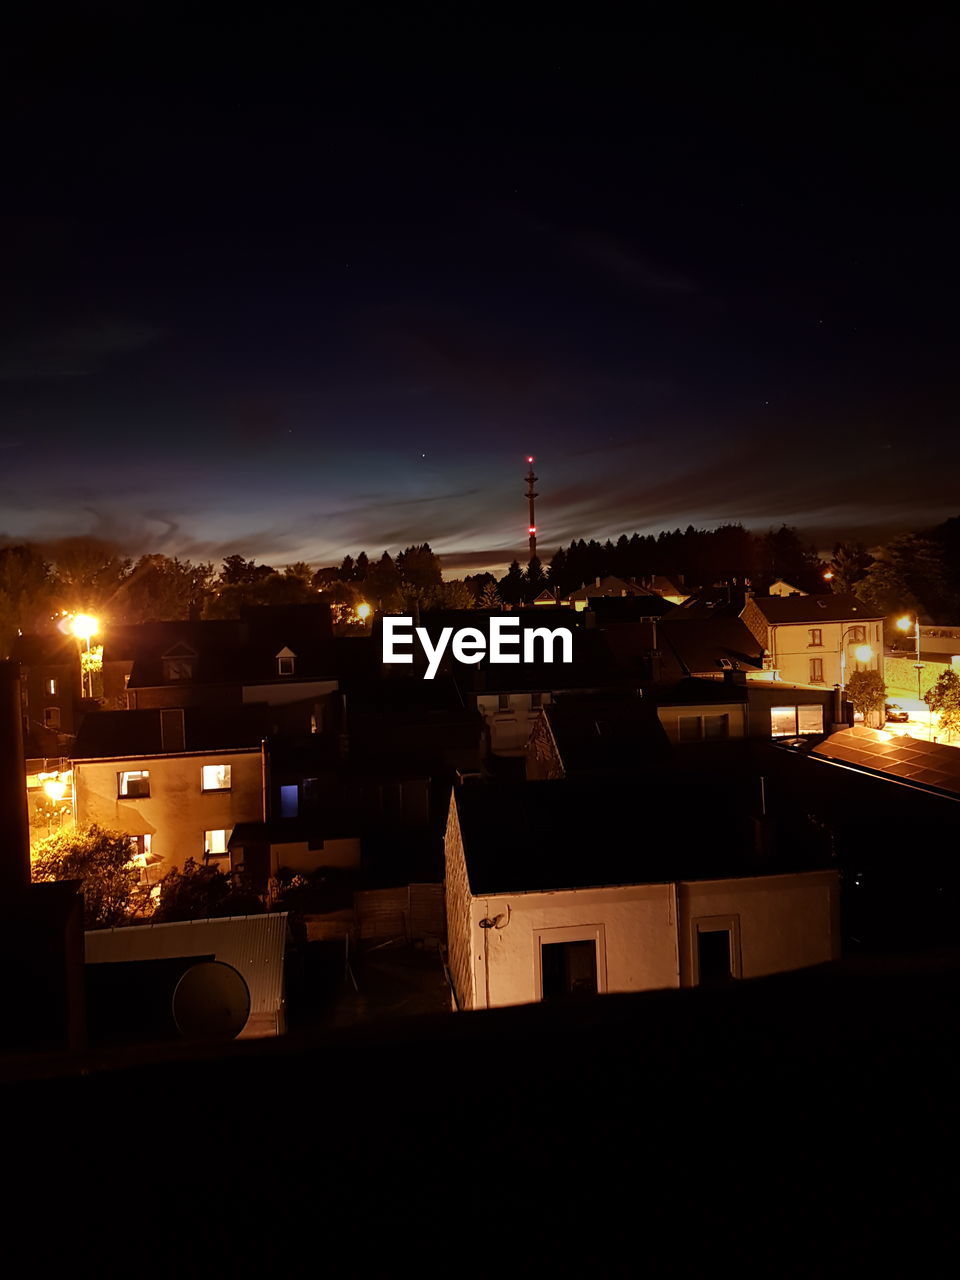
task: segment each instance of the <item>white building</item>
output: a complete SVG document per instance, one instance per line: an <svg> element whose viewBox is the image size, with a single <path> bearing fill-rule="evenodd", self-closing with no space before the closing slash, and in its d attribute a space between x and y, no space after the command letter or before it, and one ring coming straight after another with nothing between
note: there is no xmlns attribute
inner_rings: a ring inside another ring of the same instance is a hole
<svg viewBox="0 0 960 1280"><path fill-rule="evenodd" d="M817 685L831 688L845 681L857 670L883 671L883 617L870 610L852 595L831 594L810 596L798 595L749 599L740 616L763 647L765 669L776 679L795 684ZM866 661L856 653L865 646L870 647L871 655Z"/></svg>
<svg viewBox="0 0 960 1280"><path fill-rule="evenodd" d="M607 821L615 806L571 806L577 790L566 782L534 782L504 788L467 783L452 795L445 842L449 967L459 1009L474 1009L527 1003L562 996L710 985L813 966L839 957L839 880L833 870L800 871L787 874L693 874L694 859L679 846L666 849L642 816L633 824ZM702 866L723 862L696 850ZM626 799L620 807L634 813Z"/></svg>

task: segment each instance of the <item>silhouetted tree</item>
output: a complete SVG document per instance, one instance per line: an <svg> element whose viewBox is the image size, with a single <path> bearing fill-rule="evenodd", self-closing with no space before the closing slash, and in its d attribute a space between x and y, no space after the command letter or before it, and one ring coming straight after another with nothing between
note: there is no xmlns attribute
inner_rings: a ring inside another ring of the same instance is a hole
<svg viewBox="0 0 960 1280"><path fill-rule="evenodd" d="M526 582L518 561L514 560L509 567L508 572L498 583L498 594L503 602L514 606L519 605L523 600L526 587Z"/></svg>
<svg viewBox="0 0 960 1280"><path fill-rule="evenodd" d="M183 620L200 614L211 587L213 572L211 563L197 564L161 555L147 555L140 558L118 591L111 612L112 618L131 624L159 621Z"/></svg>
<svg viewBox="0 0 960 1280"><path fill-rule="evenodd" d="M502 603L497 586L496 582L491 576L490 580L485 583L477 604L477 608L488 610L497 610L502 607Z"/></svg>
<svg viewBox="0 0 960 1280"><path fill-rule="evenodd" d="M526 600L531 601L546 589L547 583L540 558L535 556L530 559L524 576L525 580L524 596Z"/></svg>
<svg viewBox="0 0 960 1280"><path fill-rule="evenodd" d="M220 918L232 915L262 914L265 910L262 902L236 873L225 873L213 864L202 864L188 858L182 871L174 868L160 881L153 921L157 923L181 920Z"/></svg>

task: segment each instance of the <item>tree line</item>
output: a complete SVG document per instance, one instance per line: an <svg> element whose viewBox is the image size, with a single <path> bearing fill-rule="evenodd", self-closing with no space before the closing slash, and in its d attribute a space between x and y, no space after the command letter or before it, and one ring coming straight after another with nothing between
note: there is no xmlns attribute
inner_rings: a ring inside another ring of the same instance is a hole
<svg viewBox="0 0 960 1280"><path fill-rule="evenodd" d="M72 538L48 547L27 543L0 548L0 654L6 656L17 633L51 630L61 613L90 612L113 624L236 617L245 606L328 602L340 630L360 626L355 609L364 602L383 612L511 606L529 603L546 589L561 597L607 575L640 581L662 574L688 594L729 584L762 593L778 578L803 590L852 592L877 612L917 611L925 622L960 624L960 516L927 530L901 534L870 553L858 542L838 542L828 563L789 526L757 534L736 523L709 529L664 530L657 535L623 534L616 540L575 539L555 552L546 568L537 557L524 566L516 559L499 579L489 572L444 581L439 558L427 542L374 557L361 550L336 565L315 569L304 561L278 568L237 554L226 557L220 567L155 553L128 558L115 546L92 538Z"/></svg>

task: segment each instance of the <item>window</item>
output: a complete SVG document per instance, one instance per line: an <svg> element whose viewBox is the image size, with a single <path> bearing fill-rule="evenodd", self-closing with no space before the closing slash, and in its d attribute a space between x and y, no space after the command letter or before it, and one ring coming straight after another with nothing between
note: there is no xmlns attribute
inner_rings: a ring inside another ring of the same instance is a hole
<svg viewBox="0 0 960 1280"><path fill-rule="evenodd" d="M704 715L703 720L703 738L713 740L729 738L729 716L725 714Z"/></svg>
<svg viewBox="0 0 960 1280"><path fill-rule="evenodd" d="M510 701L510 695L505 693L498 694L498 712L509 712L511 708Z"/></svg>
<svg viewBox="0 0 960 1280"><path fill-rule="evenodd" d="M204 831L204 853L206 857L222 857L227 855L227 842L228 832L224 828Z"/></svg>
<svg viewBox="0 0 960 1280"><path fill-rule="evenodd" d="M146 834L135 835L130 837L131 843L134 846L135 852L133 860L138 866L144 866L151 851L152 841L152 834Z"/></svg>
<svg viewBox="0 0 960 1280"><path fill-rule="evenodd" d="M227 764L202 766L202 788L203 792L231 790L231 766Z"/></svg>
<svg viewBox="0 0 960 1280"><path fill-rule="evenodd" d="M541 708L542 704L542 693L531 693L531 709L535 710Z"/></svg>
<svg viewBox="0 0 960 1280"><path fill-rule="evenodd" d="M281 676L294 676L296 655L288 647L284 647L276 656L278 667L278 674Z"/></svg>
<svg viewBox="0 0 960 1280"><path fill-rule="evenodd" d="M44 724L46 728L55 730L60 728L61 722L61 712L59 707L46 707L44 710Z"/></svg>
<svg viewBox="0 0 960 1280"><path fill-rule="evenodd" d="M535 998L545 1000L560 1000L594 995L607 991L604 925L592 925L543 929L534 931L535 980Z"/></svg>
<svg viewBox="0 0 960 1280"><path fill-rule="evenodd" d="M188 658L164 659L164 678L168 681L186 681L193 679L194 669L193 660Z"/></svg>
<svg viewBox="0 0 960 1280"><path fill-rule="evenodd" d="M851 627L848 633L848 644L864 643L866 639L866 628L862 626Z"/></svg>
<svg viewBox="0 0 960 1280"><path fill-rule="evenodd" d="M45 682L45 691L48 696L58 696L58 679L54 678L48 678Z"/></svg>
<svg viewBox="0 0 960 1280"><path fill-rule="evenodd" d="M150 773L146 770L128 771L118 773L118 797L123 798L148 798L150 794Z"/></svg>
<svg viewBox="0 0 960 1280"><path fill-rule="evenodd" d="M592 939L541 944L541 967L542 999L547 1000L596 995L598 991L596 942Z"/></svg>
<svg viewBox="0 0 960 1280"><path fill-rule="evenodd" d="M699 986L725 986L741 976L739 916L701 918L692 922L694 933L693 937L694 983Z"/></svg>
<svg viewBox="0 0 960 1280"><path fill-rule="evenodd" d="M824 678L823 671L823 659L819 658L809 659L810 670L809 683L823 683Z"/></svg>
<svg viewBox="0 0 960 1280"><path fill-rule="evenodd" d="M298 816L299 810L299 789L296 783L280 786L280 818L294 818Z"/></svg>
<svg viewBox="0 0 960 1280"><path fill-rule="evenodd" d="M816 705L798 706L797 711L798 729L800 734L823 734L823 707L817 703Z"/></svg>
<svg viewBox="0 0 960 1280"><path fill-rule="evenodd" d="M797 708L793 706L771 707L771 736L795 737L797 733Z"/></svg>
<svg viewBox="0 0 960 1280"><path fill-rule="evenodd" d="M809 646L814 647L818 647L822 646L822 628L813 628L809 630Z"/></svg>
<svg viewBox="0 0 960 1280"><path fill-rule="evenodd" d="M680 716L678 720L678 737L680 742L686 742L699 741L702 736L701 716Z"/></svg>

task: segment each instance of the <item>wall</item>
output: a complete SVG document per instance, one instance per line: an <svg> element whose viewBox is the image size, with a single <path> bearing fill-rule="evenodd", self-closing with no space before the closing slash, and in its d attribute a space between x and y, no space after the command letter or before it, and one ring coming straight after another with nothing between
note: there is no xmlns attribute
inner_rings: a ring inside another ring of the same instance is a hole
<svg viewBox="0 0 960 1280"><path fill-rule="evenodd" d="M953 656L960 656L960 627L921 626L921 654L942 655L940 660L949 662Z"/></svg>
<svg viewBox="0 0 960 1280"><path fill-rule="evenodd" d="M261 757L259 750L236 751L95 761L74 761L77 825L95 823L133 835L148 834L152 835L152 856L164 858L163 873L173 867L182 868L187 859L204 860L204 830L225 829L228 833L238 821L257 821L263 818ZM118 797L117 773L121 771L147 769L150 773L150 797L142 799ZM201 787L201 766L224 763L231 764L231 790L203 793Z"/></svg>
<svg viewBox="0 0 960 1280"><path fill-rule="evenodd" d="M326 839L320 848L311 848L307 841L276 843L271 845L270 875L275 876L280 867L299 872L310 872L322 867L348 868L359 868L361 861L361 842L359 838Z"/></svg>
<svg viewBox="0 0 960 1280"><path fill-rule="evenodd" d="M266 703L270 705L284 705L289 703L324 697L337 691L339 683L335 680L314 680L264 683L244 685L242 689L242 702L247 703Z"/></svg>
<svg viewBox="0 0 960 1280"><path fill-rule="evenodd" d="M903 697L917 699L917 671L914 656L900 658L892 658L888 657L884 659L884 675L888 698ZM921 696L933 687L942 672L952 669L949 660L948 661L926 662L920 672L920 684Z"/></svg>
<svg viewBox="0 0 960 1280"><path fill-rule="evenodd" d="M743 737L745 732L745 717L743 704L738 702L726 703L670 706L664 705L657 707L657 713L667 735L671 742L679 742L679 722L681 717L701 717L715 715L726 715L728 719L728 737L733 738Z"/></svg>
<svg viewBox="0 0 960 1280"><path fill-rule="evenodd" d="M519 755L524 753L530 735L540 710L532 706L532 694L515 692L509 694L510 711L499 711L499 694L487 694L477 695L477 706L490 730L491 751L495 754ZM547 705L551 699L549 693L545 692L541 695L543 705Z"/></svg>
<svg viewBox="0 0 960 1280"><path fill-rule="evenodd" d="M702 917L739 916L741 978L753 978L814 965L840 958L839 877L836 871L817 872L717 881L683 882L679 887L681 938L682 985L693 985L695 920Z"/></svg>
<svg viewBox="0 0 960 1280"><path fill-rule="evenodd" d="M473 947L472 902L468 882L455 796L452 791L445 837L445 883L444 887L448 956L448 966L461 1009L471 1009L476 1007L472 953Z"/></svg>
<svg viewBox="0 0 960 1280"><path fill-rule="evenodd" d="M663 884L472 898L471 903L474 981L477 1007L491 1007L535 1001L539 959L536 931L602 925L604 934L605 990L623 992L679 986L679 968L673 886ZM500 928L480 929L479 920L502 915L510 921Z"/></svg>
<svg viewBox="0 0 960 1280"><path fill-rule="evenodd" d="M704 917L738 917L741 978L757 977L823 963L839 957L839 878L833 871L723 880L469 898L472 978L466 975L464 878L453 874L460 846L454 839L448 858L447 904L451 967L459 991L466 991L474 1003L463 1007L492 1007L533 1002L537 999L538 950L544 929L582 930L586 937L595 926L602 926L602 951L599 964L601 990L623 992L675 987L693 984L695 921ZM480 928L480 920L501 918L495 927Z"/></svg>
<svg viewBox="0 0 960 1280"><path fill-rule="evenodd" d="M854 653L858 643L866 643L872 647L874 656L871 662L863 665L863 669L882 671L883 657L882 622L859 621L855 618L844 622L812 622L801 625L774 625L770 627L768 647L781 680L785 682L811 684L809 659L820 658L823 663L823 686L832 687L841 681L840 642L842 634L851 626L864 626L866 638L864 642L855 642L847 636L846 679L860 667ZM822 634L822 646L810 646L809 631L818 626Z"/></svg>

